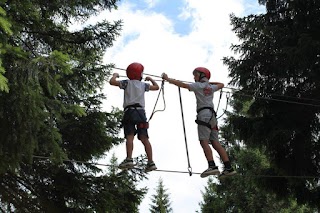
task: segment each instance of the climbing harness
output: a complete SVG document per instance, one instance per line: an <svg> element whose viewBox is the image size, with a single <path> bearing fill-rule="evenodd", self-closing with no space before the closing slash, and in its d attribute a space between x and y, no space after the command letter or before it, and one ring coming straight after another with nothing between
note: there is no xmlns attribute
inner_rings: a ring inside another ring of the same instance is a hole
<svg viewBox="0 0 320 213"><path fill-rule="evenodd" d="M130 109L135 109L138 114L141 120L144 120L143 116L142 116L140 111L137 109L142 109L142 106L139 104L134 104L132 105L126 106L124 110L125 114L122 120L121 128L122 126L123 128L123 125L127 123L131 123L132 122L132 118L131 115L126 114L126 111ZM135 125L137 125L137 129L147 129L149 128L149 124L146 120L146 122L140 122Z"/></svg>
<svg viewBox="0 0 320 213"><path fill-rule="evenodd" d="M190 163L188 149L186 134L185 127L184 117L182 104L181 93L180 87L178 87L179 92L180 104L182 119L183 126L184 136L186 148L187 159L188 163L188 170L190 177L192 174L192 169L190 165Z"/></svg>
<svg viewBox="0 0 320 213"><path fill-rule="evenodd" d="M216 115L216 113L212 107L203 107L199 109L198 108L197 113L198 113L203 110L208 109L210 110L212 114L210 120L209 118L209 122L207 122L197 119L195 121L198 125L202 125L208 127L210 129L217 129L216 125L215 127L212 127L210 123L210 122L214 115L215 117Z"/></svg>
<svg viewBox="0 0 320 213"><path fill-rule="evenodd" d="M205 109L209 109L210 110L212 114L210 120L209 118L209 122L201 121L203 120L198 120L198 119L194 121L199 125L202 125L208 127L210 129L218 130L218 129L217 125L213 127L211 126L210 122L214 115L218 120L216 112L217 111L218 111L220 103L220 101L222 97L222 89L220 92L220 95L216 111L215 110L211 107L203 107L197 110L197 114L198 113L203 110ZM220 116L221 117L223 114Z"/></svg>
<svg viewBox="0 0 320 213"><path fill-rule="evenodd" d="M154 106L153 110L149 119L145 122L141 122L136 124L137 125L137 129L148 129L149 127L149 122L155 113L160 111L164 111L166 107L166 105L164 95L164 80L162 80L162 82L160 90L157 97L156 102ZM132 104L134 105L130 105L126 107L125 106L124 112L125 112L129 109L135 109L139 115L141 119L142 120L143 120L143 116L142 116L140 111L137 109L142 109L142 106L138 104ZM162 95L164 104L164 108L161 110L155 110L157 104L161 93ZM120 128L122 128L125 123L130 123L132 119L129 117L124 116L124 117L121 124Z"/></svg>

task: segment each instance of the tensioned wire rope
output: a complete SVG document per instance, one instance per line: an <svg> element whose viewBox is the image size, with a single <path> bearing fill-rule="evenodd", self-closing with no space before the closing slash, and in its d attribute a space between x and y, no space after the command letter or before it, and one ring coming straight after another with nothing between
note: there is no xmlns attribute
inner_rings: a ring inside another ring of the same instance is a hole
<svg viewBox="0 0 320 213"><path fill-rule="evenodd" d="M190 164L189 155L187 141L185 126L184 118L183 109L182 103L181 92L180 87L178 87L179 93L180 104L181 112L182 119L183 129L185 142L186 150L187 158L188 168L189 174L191 177L192 173L192 169Z"/></svg>
<svg viewBox="0 0 320 213"><path fill-rule="evenodd" d="M234 88L228 87L223 87L234 91L237 91L237 93L231 92L226 92L222 90L220 92L219 103L218 101L217 111L219 107L221 98L222 97L222 93L225 92L227 97L226 106L226 107L221 115L216 118L218 119L224 115L227 109L228 104L230 96L230 93L233 93L235 95L239 95L261 99L276 101L278 101L293 104L300 104L308 106L319 107L320 107L320 105L305 103L294 101L285 100L281 99L277 99L268 97L255 96L239 92L239 91L243 91L242 90ZM179 91L180 104L182 120L186 149L188 164L188 172L190 176L193 174L192 169L190 165L189 155L187 141L185 129L184 119L182 103L180 87L178 87ZM270 95L275 95L286 98L292 98L301 100L314 101L319 101L320 103L320 100L314 99L297 98L295 97L281 95L275 94L267 94ZM159 78L162 78L162 76L152 75L153 74L144 73L144 75L147 75ZM125 69L114 67L114 69L125 70L123 71L127 70ZM163 79L162 82L162 86L163 88L164 81ZM193 82L181 81L187 83L191 83ZM248 90L244 90L247 91L248 93Z"/></svg>
<svg viewBox="0 0 320 213"><path fill-rule="evenodd" d="M307 179L313 179L320 178L320 176L316 176L304 175L300 176L288 175L247 175L239 173L238 174L237 176L249 177L262 178L288 178ZM90 165L102 166L109 167L114 166L116 165L97 163L93 162L89 162L74 160L65 159L63 162L67 162L83 164ZM190 171L173 170L157 169L152 172L158 171L159 172L175 173L179 173L184 174L190 173ZM41 159L50 160L50 157L41 156L37 155L33 155L33 158ZM202 173L198 172L191 172L193 174L201 175L200 174ZM132 169L142 170L144 170L139 168L134 168Z"/></svg>
<svg viewBox="0 0 320 213"><path fill-rule="evenodd" d="M242 91L252 92L251 91L238 89L237 88L227 87L223 87L234 91L240 91L240 92L236 94L239 95L256 98L268 100L284 102L292 104L299 104L303 105L316 107L320 107L320 105L316 104L311 104L294 101L289 101L285 100L266 97L256 96L244 93L240 93ZM299 176L281 175L247 175L241 174L241 176L249 177L266 178L292 178L311 179L320 178L320 176L311 176L305 175ZM114 166L112 165L99 163L74 160L73 160L66 159L62 161L65 162L78 163L90 165L105 166ZM320 102L320 100L316 99L302 98L295 97L276 94L264 93L267 95L274 95L279 97L290 98L294 99L299 100L313 101ZM187 171L171 170L164 170L158 169L153 171L176 173L183 173L196 174L200 174L202 173L196 172L192 172L191 170ZM50 160L50 157L35 155L33 155L33 158L42 159L46 159ZM146 73L143 74L159 78L163 78L160 76L154 75ZM112 69L124 70L125 72L125 69L115 67ZM220 91L229 94L234 92L228 92L222 91ZM187 83L191 83L193 82L183 81L181 81ZM125 76L119 76L122 77L127 77ZM152 118L150 117L149 121ZM163 80L160 81L164 82ZM158 97L159 99L159 94Z"/></svg>
<svg viewBox="0 0 320 213"><path fill-rule="evenodd" d="M280 99L275 99L275 98L256 96L247 94L240 92L243 90L234 88L228 87L224 87L224 88L233 90L234 91L239 91L235 94L234 92L226 92L222 90L220 92L220 96L217 109L218 110L221 98L223 92L227 93L227 96L226 107L228 106L228 102L230 97L230 93L232 93L236 95L240 95L260 99L270 100L274 101L278 101L293 104L299 104L303 105L316 107L320 107L320 105L314 104L304 103L295 101L291 101ZM188 172L191 177L192 174L196 174L198 173L193 173L190 165L186 135L185 131L184 118L182 104L180 88L179 86L179 93L180 103L182 118L184 134L185 139L187 156L188 162ZM265 93L267 95L275 95L280 97L297 99L300 100L315 101L319 101L320 103L320 100L314 99L300 98L275 94L271 94ZM154 75L146 73L143 74L159 78L163 78L160 76ZM125 69L114 67L114 69L117 69L125 71L127 70ZM223 114L216 118L219 118L226 112L226 108L223 113ZM162 80L162 89L164 84L164 80ZM181 81L187 83L191 83L193 82L183 81ZM160 91L159 93L158 97L159 99ZM247 91L249 90L244 90L245 91L249 92ZM163 93L163 97L164 99L164 95ZM157 103L158 102L156 102L155 107ZM182 172L185 173L187 172Z"/></svg>
<svg viewBox="0 0 320 213"><path fill-rule="evenodd" d="M163 80L152 79L155 81L160 81L162 82L158 96L155 104L153 110L149 119L150 120L156 112L163 111L165 110L166 106L164 95L164 84L165 80L161 79ZM159 97L162 92L163 104L164 102L164 108L161 110L155 110ZM226 92L221 89L218 103L217 108L215 111L217 112L219 108L221 99L222 99L222 93L226 93L227 95L227 101L226 106L227 108L230 92ZM226 108L222 114L216 118L218 119L224 115L226 111ZM128 76L120 75L118 76L121 77L126 77ZM157 77L159 76L154 76ZM148 75L147 73L146 75Z"/></svg>
<svg viewBox="0 0 320 213"><path fill-rule="evenodd" d="M188 148L186 133L185 126L183 110L181 94L180 87L178 87L179 91L180 104L182 120L183 128L184 137L185 141L186 153L187 156L188 170L190 177L192 174L192 169L191 167L189 155ZM162 80L162 83L161 88L158 95L156 102L154 106L153 111L149 119L150 120L156 111L155 110L161 91L164 93L162 93L163 97L164 105L164 109L161 111L164 111L165 107L164 90L164 80ZM144 73L144 75L150 75L148 76L159 77L154 75L153 75ZM119 69L124 70L126 69L116 68ZM160 111L159 109L158 111Z"/></svg>
<svg viewBox="0 0 320 213"><path fill-rule="evenodd" d="M267 97L260 96L249 94L247 93L251 92L255 92L253 91L248 90L244 90L237 88L229 87L225 86L224 89L228 89L232 90L232 92L228 92L222 91L225 93L232 93L232 94L244 96L251 97L258 99L261 99L275 101L293 104L298 104L308 106L316 107L320 107L320 104L316 104L301 102L302 101L311 101L320 103L320 100L318 99L305 98L301 97L296 97L285 95L273 93L264 93L265 95L274 96L291 99L298 100L296 101L286 100L282 99ZM147 75L159 78L163 78L161 76L144 73L144 75ZM115 67L112 69L124 70L125 72L125 69ZM193 82L181 80L179 80L185 83L193 83ZM245 91L246 93L242 92ZM236 91L237 93L234 92Z"/></svg>

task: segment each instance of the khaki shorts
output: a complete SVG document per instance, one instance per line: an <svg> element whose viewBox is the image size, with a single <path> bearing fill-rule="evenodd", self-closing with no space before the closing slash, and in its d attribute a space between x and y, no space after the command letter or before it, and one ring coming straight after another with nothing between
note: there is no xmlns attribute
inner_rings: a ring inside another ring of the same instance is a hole
<svg viewBox="0 0 320 213"><path fill-rule="evenodd" d="M198 128L198 137L199 141L206 140L219 142L218 131L217 124L217 120L214 114L213 116L212 113L210 110L203 110L197 114L197 120L199 120L203 121L207 123L210 123L212 128L211 129L206 126L198 124L197 130Z"/></svg>

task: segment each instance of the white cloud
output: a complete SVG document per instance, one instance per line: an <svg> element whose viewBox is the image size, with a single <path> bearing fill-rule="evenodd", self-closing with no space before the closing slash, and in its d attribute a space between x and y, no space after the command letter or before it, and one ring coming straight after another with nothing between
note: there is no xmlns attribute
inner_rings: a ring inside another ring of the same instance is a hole
<svg viewBox="0 0 320 213"><path fill-rule="evenodd" d="M148 8L150 8L150 9L155 6L161 1L159 0L146 0L144 1L148 4Z"/></svg>

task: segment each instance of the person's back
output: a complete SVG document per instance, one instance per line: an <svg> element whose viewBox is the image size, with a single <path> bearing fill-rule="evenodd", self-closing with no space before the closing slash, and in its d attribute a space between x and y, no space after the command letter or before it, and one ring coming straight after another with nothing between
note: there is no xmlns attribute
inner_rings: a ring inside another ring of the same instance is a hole
<svg viewBox="0 0 320 213"><path fill-rule="evenodd" d="M143 108L145 108L145 100L144 93L150 89L150 85L140 81L136 80L122 80L124 81L120 81L120 88L123 89L124 89L124 98L123 107L126 108L126 107L131 105L138 104Z"/></svg>
<svg viewBox="0 0 320 213"><path fill-rule="evenodd" d="M110 80L110 84L116 86L124 90L124 100L123 104L124 110L124 114L122 122L124 129L124 133L126 140L126 145L127 157L119 166L120 170L121 169L133 168L135 164L134 165L132 157L133 147L133 143L134 137L137 133L139 139L144 145L148 160L146 172L151 171L157 169L153 161L152 148L150 143L147 128L148 130L148 124L145 111L145 102L144 93L151 90L158 90L159 87L155 81L150 77L146 77L145 81L146 80L152 82L152 85L142 82L142 75L144 68L140 63L131 63L126 70L129 80L116 81L116 78L119 77L118 73L114 73L112 78Z"/></svg>

